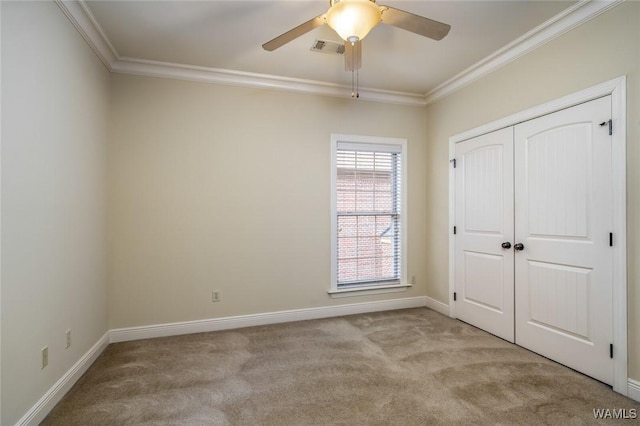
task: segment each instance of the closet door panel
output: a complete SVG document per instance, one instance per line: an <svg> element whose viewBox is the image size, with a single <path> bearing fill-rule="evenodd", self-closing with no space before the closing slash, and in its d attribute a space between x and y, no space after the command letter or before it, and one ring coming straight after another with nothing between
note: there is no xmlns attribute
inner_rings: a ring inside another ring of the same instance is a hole
<svg viewBox="0 0 640 426"><path fill-rule="evenodd" d="M609 234L612 228L611 201L611 141L607 126L599 126L611 116L610 98L606 97L529 121L515 126L515 242L523 244L523 249L515 253L515 305L516 343L607 383L612 383L613 364L609 356L609 345L612 341L612 252L609 246Z"/></svg>
<svg viewBox="0 0 640 426"><path fill-rule="evenodd" d="M477 326L509 341L514 342L514 289L513 250L501 246L507 241L510 245L513 239L513 128L508 128L456 144L456 255L456 317Z"/></svg>

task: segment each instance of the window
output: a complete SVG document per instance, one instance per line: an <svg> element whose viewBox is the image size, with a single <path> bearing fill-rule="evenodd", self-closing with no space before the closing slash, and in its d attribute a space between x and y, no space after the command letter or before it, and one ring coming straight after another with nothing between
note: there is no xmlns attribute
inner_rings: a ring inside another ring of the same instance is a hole
<svg viewBox="0 0 640 426"><path fill-rule="evenodd" d="M406 287L404 254L405 228L406 218L404 196L405 183L403 177L405 172L406 140L356 136L332 135L332 282L331 293L387 289Z"/></svg>

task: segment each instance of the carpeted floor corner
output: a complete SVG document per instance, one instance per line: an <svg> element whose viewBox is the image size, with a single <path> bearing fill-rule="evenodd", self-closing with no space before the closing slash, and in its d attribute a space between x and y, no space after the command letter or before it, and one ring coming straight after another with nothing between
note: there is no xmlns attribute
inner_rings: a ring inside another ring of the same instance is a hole
<svg viewBox="0 0 640 426"><path fill-rule="evenodd" d="M46 418L42 425L436 425L531 425L640 424L640 418L595 420L594 409L625 409L626 414L640 413L640 404L614 392L608 386L468 325L425 308L418 308L198 334L112 344Z"/></svg>

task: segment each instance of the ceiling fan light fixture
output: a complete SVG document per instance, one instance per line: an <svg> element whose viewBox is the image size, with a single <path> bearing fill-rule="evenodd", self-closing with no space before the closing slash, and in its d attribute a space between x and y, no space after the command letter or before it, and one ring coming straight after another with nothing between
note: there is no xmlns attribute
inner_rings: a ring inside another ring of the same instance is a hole
<svg viewBox="0 0 640 426"><path fill-rule="evenodd" d="M381 12L379 7L371 0L331 0L331 6L326 15L326 23L344 40L353 43L363 39L369 32L374 27L381 21Z"/></svg>

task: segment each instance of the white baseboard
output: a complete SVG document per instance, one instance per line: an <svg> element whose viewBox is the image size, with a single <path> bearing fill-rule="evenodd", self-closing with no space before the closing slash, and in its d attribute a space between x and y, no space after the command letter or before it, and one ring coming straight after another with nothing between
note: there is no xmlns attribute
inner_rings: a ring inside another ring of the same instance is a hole
<svg viewBox="0 0 640 426"><path fill-rule="evenodd" d="M450 309L449 305L432 298L428 297L426 297L426 307L431 309L437 312L447 316L450 316Z"/></svg>
<svg viewBox="0 0 640 426"><path fill-rule="evenodd" d="M90 350L81 357L41 398L16 424L22 426L34 426L39 425L54 407L95 361L101 353L105 350L109 343L109 331L107 331Z"/></svg>
<svg viewBox="0 0 640 426"><path fill-rule="evenodd" d="M192 321L115 329L110 331L110 343L161 337L232 329L288 322L341 316L380 311L422 307L426 306L425 297L404 298L321 307L292 310L228 317Z"/></svg>
<svg viewBox="0 0 640 426"><path fill-rule="evenodd" d="M631 399L636 400L634 401L640 402L640 381L637 381L632 379L628 379L628 392L627 396Z"/></svg>

